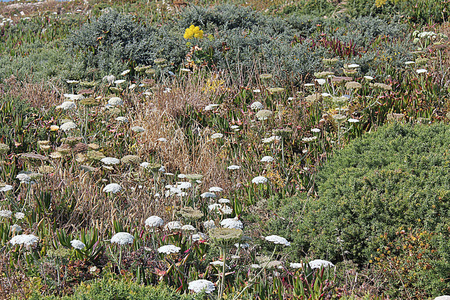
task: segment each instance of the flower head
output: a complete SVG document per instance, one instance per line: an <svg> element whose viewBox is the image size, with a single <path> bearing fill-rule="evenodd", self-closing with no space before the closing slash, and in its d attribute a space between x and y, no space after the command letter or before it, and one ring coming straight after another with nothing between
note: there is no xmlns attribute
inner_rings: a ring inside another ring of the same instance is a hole
<svg viewBox="0 0 450 300"><path fill-rule="evenodd" d="M191 25L190 27L185 30L184 38L186 39L199 38L199 39L203 38L203 31L197 26Z"/></svg>
<svg viewBox="0 0 450 300"><path fill-rule="evenodd" d="M258 101L254 102L250 105L250 107L253 111L254 110L262 110L264 107L262 103Z"/></svg>
<svg viewBox="0 0 450 300"><path fill-rule="evenodd" d="M35 244L39 241L39 239L38 237L31 234L30 235L22 234L23 235L18 235L13 237L10 241L11 244L14 245L20 245L31 246Z"/></svg>
<svg viewBox="0 0 450 300"><path fill-rule="evenodd" d="M160 227L164 225L164 223L163 219L157 216L151 216L145 220L145 225L151 227Z"/></svg>
<svg viewBox="0 0 450 300"><path fill-rule="evenodd" d="M174 245L166 245L158 248L157 251L160 253L169 254L174 253L178 253L181 249L181 248Z"/></svg>
<svg viewBox="0 0 450 300"><path fill-rule="evenodd" d="M116 158L110 157L106 157L99 160L102 162L106 165L115 165L120 163L120 160Z"/></svg>
<svg viewBox="0 0 450 300"><path fill-rule="evenodd" d="M103 188L103 192L108 193L112 193L114 194L119 192L123 189L122 188L119 184L115 183L112 183L107 185Z"/></svg>
<svg viewBox="0 0 450 300"><path fill-rule="evenodd" d="M269 180L266 177L262 176L258 176L252 179L252 183L259 184L263 184L267 182Z"/></svg>
<svg viewBox="0 0 450 300"><path fill-rule="evenodd" d="M265 237L265 240L272 242L275 244L281 244L286 246L290 246L290 242L289 242L284 238L276 235L273 235Z"/></svg>
<svg viewBox="0 0 450 300"><path fill-rule="evenodd" d="M220 224L225 228L243 229L243 223L239 220L235 218L229 218L222 220Z"/></svg>
<svg viewBox="0 0 450 300"><path fill-rule="evenodd" d="M111 239L111 243L115 243L121 245L129 244L133 243L134 237L130 234L126 232L118 232L120 233L116 233Z"/></svg>
<svg viewBox="0 0 450 300"><path fill-rule="evenodd" d="M0 210L0 217L9 218L12 216L12 212L9 210Z"/></svg>
<svg viewBox="0 0 450 300"><path fill-rule="evenodd" d="M73 248L78 249L76 250L81 250L85 248L86 246L82 241L75 239L70 242Z"/></svg>
<svg viewBox="0 0 450 300"><path fill-rule="evenodd" d="M71 130L71 129L75 129L77 126L74 122L70 121L68 122L67 122L61 125L60 128L62 130L65 132Z"/></svg>
<svg viewBox="0 0 450 300"><path fill-rule="evenodd" d="M314 260L309 262L309 267L310 265L311 269L317 269L323 267L325 268L330 267L334 267L334 264L328 261L324 260L317 259L319 260Z"/></svg>
<svg viewBox="0 0 450 300"><path fill-rule="evenodd" d="M193 281L189 283L188 288L190 290L191 290L196 293L199 293L203 291L208 294L214 291L215 289L214 283L213 283L210 281L204 279L200 279L200 280Z"/></svg>

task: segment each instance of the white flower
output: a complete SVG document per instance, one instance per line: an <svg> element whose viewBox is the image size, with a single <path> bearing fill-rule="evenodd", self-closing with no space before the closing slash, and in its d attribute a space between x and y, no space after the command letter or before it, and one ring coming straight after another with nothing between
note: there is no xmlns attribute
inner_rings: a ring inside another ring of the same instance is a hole
<svg viewBox="0 0 450 300"><path fill-rule="evenodd" d="M209 192L205 192L204 194L203 192L200 196L203 198L215 198L216 196L216 194Z"/></svg>
<svg viewBox="0 0 450 300"><path fill-rule="evenodd" d="M65 132L70 130L73 129L77 128L77 126L74 122L70 121L68 122L67 122L61 125L60 128L61 130L65 131Z"/></svg>
<svg viewBox="0 0 450 300"><path fill-rule="evenodd" d="M199 233L191 235L191 238L193 242L194 242L202 240L207 240L207 236L203 233L199 232Z"/></svg>
<svg viewBox="0 0 450 300"><path fill-rule="evenodd" d="M353 123L358 123L359 121L360 120L356 119L351 118L347 120L348 122Z"/></svg>
<svg viewBox="0 0 450 300"><path fill-rule="evenodd" d="M106 158L102 158L101 161L102 162L107 165L113 165L118 164L120 163L120 159L115 158L111 157L104 157Z"/></svg>
<svg viewBox="0 0 450 300"><path fill-rule="evenodd" d="M119 184L115 183L112 183L107 185L103 188L103 192L108 193L110 192L114 194L119 192L123 189L122 188Z"/></svg>
<svg viewBox="0 0 450 300"><path fill-rule="evenodd" d="M12 225L10 228L10 232L16 234L22 231L22 230L21 226L20 226L16 224Z"/></svg>
<svg viewBox="0 0 450 300"><path fill-rule="evenodd" d="M195 233L196 229L194 226L190 225L185 225L181 227L181 230L186 231L194 231Z"/></svg>
<svg viewBox="0 0 450 300"><path fill-rule="evenodd" d="M230 166L226 168L229 170L237 170L241 168L240 166L236 165L230 165Z"/></svg>
<svg viewBox="0 0 450 300"><path fill-rule="evenodd" d="M181 189L188 189L192 187L192 184L189 182L177 182L177 187Z"/></svg>
<svg viewBox="0 0 450 300"><path fill-rule="evenodd" d="M211 105L207 105L204 109L206 111L210 111L219 106L219 104L209 104Z"/></svg>
<svg viewBox="0 0 450 300"><path fill-rule="evenodd" d="M315 269L323 267L325 268L330 267L334 267L334 264L328 261L324 260L314 260L309 262L309 266L313 269Z"/></svg>
<svg viewBox="0 0 450 300"><path fill-rule="evenodd" d="M182 228L182 224L178 221L170 221L172 222L168 222L165 226L164 229L170 231L177 230Z"/></svg>
<svg viewBox="0 0 450 300"><path fill-rule="evenodd" d="M425 69L419 69L415 71L419 74L426 73L427 73L427 70Z"/></svg>
<svg viewBox="0 0 450 300"><path fill-rule="evenodd" d="M16 212L14 216L15 216L16 219L20 219L19 220L24 218L25 216L25 214L21 212Z"/></svg>
<svg viewBox="0 0 450 300"><path fill-rule="evenodd" d="M364 76L365 79L370 81L374 79L372 76Z"/></svg>
<svg viewBox="0 0 450 300"><path fill-rule="evenodd" d="M168 141L166 138L158 138L157 141L161 142L165 142L164 143Z"/></svg>
<svg viewBox="0 0 450 300"><path fill-rule="evenodd" d="M21 245L30 246L36 244L39 240L39 238L38 237L31 234L30 235L22 234L23 235L18 235L13 237L10 241L11 244L14 245Z"/></svg>
<svg viewBox="0 0 450 300"><path fill-rule="evenodd" d="M259 93L262 91L259 89L254 89L253 92L255 93Z"/></svg>
<svg viewBox="0 0 450 300"><path fill-rule="evenodd" d="M13 186L9 185L6 185L0 188L0 192L6 192L13 189Z"/></svg>
<svg viewBox="0 0 450 300"><path fill-rule="evenodd" d="M290 246L290 242L289 242L284 238L276 235L273 235L265 237L265 240L272 242L275 244L279 244L287 246Z"/></svg>
<svg viewBox="0 0 450 300"><path fill-rule="evenodd" d="M279 136L271 136L271 137L263 139L262 142L265 143L271 143L276 141L280 141L281 139L281 137Z"/></svg>
<svg viewBox="0 0 450 300"><path fill-rule="evenodd" d="M73 101L78 100L84 99L84 96L83 95L67 94L63 94L64 97L68 98L68 99Z"/></svg>
<svg viewBox="0 0 450 300"><path fill-rule="evenodd" d="M360 65L356 64L351 64L346 66L348 67L346 68L353 69L360 67Z"/></svg>
<svg viewBox="0 0 450 300"><path fill-rule="evenodd" d="M324 79L315 79L316 82L320 85L322 85L326 83L326 80Z"/></svg>
<svg viewBox="0 0 450 300"><path fill-rule="evenodd" d="M120 79L122 80L116 80L113 82L117 85L119 85L125 82L127 80Z"/></svg>
<svg viewBox="0 0 450 300"><path fill-rule="evenodd" d="M74 102L68 101L63 102L60 106L59 104L56 108L56 109L60 109L67 110L76 108L76 106Z"/></svg>
<svg viewBox="0 0 450 300"><path fill-rule="evenodd" d="M223 134L221 133L215 133L211 135L211 139L218 139L223 137Z"/></svg>
<svg viewBox="0 0 450 300"><path fill-rule="evenodd" d="M258 176L252 179L252 183L259 184L263 184L267 182L269 180L266 177L262 176Z"/></svg>
<svg viewBox="0 0 450 300"><path fill-rule="evenodd" d="M302 139L302 141L307 142L311 142L317 139L317 136L312 136L314 137L306 137Z"/></svg>
<svg viewBox="0 0 450 300"><path fill-rule="evenodd" d="M296 269L303 268L304 264L302 263L290 263L290 267L294 269Z"/></svg>
<svg viewBox="0 0 450 300"><path fill-rule="evenodd" d="M332 95L328 93L322 93L322 95L321 93L322 97L331 97Z"/></svg>
<svg viewBox="0 0 450 300"><path fill-rule="evenodd" d="M211 192L222 192L223 190L222 188L218 187L210 187L209 190Z"/></svg>
<svg viewBox="0 0 450 300"><path fill-rule="evenodd" d="M110 241L111 243L115 243L120 245L131 244L133 243L134 237L130 234L126 232L121 232L117 233L112 237Z"/></svg>
<svg viewBox="0 0 450 300"><path fill-rule="evenodd" d="M262 267L258 264L252 264L249 266L253 269L258 269Z"/></svg>
<svg viewBox="0 0 450 300"><path fill-rule="evenodd" d="M218 201L218 202L223 204L230 203L230 200L225 198L220 198Z"/></svg>
<svg viewBox="0 0 450 300"><path fill-rule="evenodd" d="M275 159L271 156L264 156L261 160L261 162L273 162Z"/></svg>
<svg viewBox="0 0 450 300"><path fill-rule="evenodd" d="M80 250L84 249L86 246L82 241L75 239L70 242L73 248Z"/></svg>
<svg viewBox="0 0 450 300"><path fill-rule="evenodd" d="M112 84L115 80L115 76L113 75L107 75L109 76L104 76L102 79L102 81L105 81L109 83L107 84Z"/></svg>
<svg viewBox="0 0 450 300"><path fill-rule="evenodd" d="M239 220L235 218L228 218L223 220L222 220L220 224L224 227L226 228L243 229L243 223Z"/></svg>
<svg viewBox="0 0 450 300"><path fill-rule="evenodd" d="M316 85L313 83L306 83L305 82L304 87L312 87Z"/></svg>
<svg viewBox="0 0 450 300"><path fill-rule="evenodd" d="M9 218L12 216L12 212L9 210L0 210L0 217Z"/></svg>
<svg viewBox="0 0 450 300"><path fill-rule="evenodd" d="M211 211L220 209L222 205L218 203L213 203L215 204L208 205L208 210Z"/></svg>
<svg viewBox="0 0 450 300"><path fill-rule="evenodd" d="M166 245L158 248L157 251L160 253L169 254L174 253L178 253L181 249L181 248L174 245Z"/></svg>
<svg viewBox="0 0 450 300"><path fill-rule="evenodd" d="M128 69L119 74L122 76L124 76L128 74L129 72L130 74L130 69Z"/></svg>
<svg viewBox="0 0 450 300"><path fill-rule="evenodd" d="M220 214L228 215L232 214L233 210L232 208L224 204L223 204L219 210L222 213Z"/></svg>
<svg viewBox="0 0 450 300"><path fill-rule="evenodd" d="M415 64L415 61L407 61L406 60L405 65L410 65Z"/></svg>
<svg viewBox="0 0 450 300"><path fill-rule="evenodd" d="M17 179L22 183L29 183L31 181L31 177L28 175L24 173L20 173L16 176L16 180Z"/></svg>
<svg viewBox="0 0 450 300"><path fill-rule="evenodd" d="M318 128L313 128L312 127L311 132L315 133L319 133L321 130Z"/></svg>
<svg viewBox="0 0 450 300"><path fill-rule="evenodd" d="M136 84L131 84L128 88L130 89L128 90L132 90L136 88Z"/></svg>
<svg viewBox="0 0 450 300"><path fill-rule="evenodd" d="M124 123L128 122L128 119L126 117L120 116L118 117L116 117L115 120L121 122L126 122Z"/></svg>
<svg viewBox="0 0 450 300"><path fill-rule="evenodd" d="M69 84L77 84L80 82L77 80L67 80L66 83Z"/></svg>
<svg viewBox="0 0 450 300"><path fill-rule="evenodd" d="M205 221L203 224L204 228L207 230L211 229L216 228L215 223L213 220L207 220L209 221Z"/></svg>
<svg viewBox="0 0 450 300"><path fill-rule="evenodd" d="M239 131L240 130L240 126L238 125L231 125L230 128L231 129L235 131Z"/></svg>
<svg viewBox="0 0 450 300"><path fill-rule="evenodd" d="M151 216L145 220L145 225L151 227L160 227L164 225L164 223L163 219L157 216Z"/></svg>
<svg viewBox="0 0 450 300"><path fill-rule="evenodd" d="M209 263L211 264L209 265L218 266L222 266L225 264L221 261L214 261Z"/></svg>
<svg viewBox="0 0 450 300"><path fill-rule="evenodd" d="M109 105L114 106L119 106L123 105L123 100L121 98L117 97L111 97L108 102Z"/></svg>
<svg viewBox="0 0 450 300"><path fill-rule="evenodd" d="M244 249L249 248L250 245L247 243L236 243L233 245L237 248L241 248Z"/></svg>
<svg viewBox="0 0 450 300"><path fill-rule="evenodd" d="M194 291L195 293L199 293L203 291L208 294L214 291L216 289L215 288L214 284L210 281L202 279L194 281L193 281L189 283L188 288L190 290Z"/></svg>
<svg viewBox="0 0 450 300"><path fill-rule="evenodd" d="M138 133L144 132L145 130L143 127L139 126L135 126L131 127L131 130Z"/></svg>
<svg viewBox="0 0 450 300"><path fill-rule="evenodd" d="M262 110L264 107L262 103L258 101L254 102L253 102L250 107L253 110Z"/></svg>

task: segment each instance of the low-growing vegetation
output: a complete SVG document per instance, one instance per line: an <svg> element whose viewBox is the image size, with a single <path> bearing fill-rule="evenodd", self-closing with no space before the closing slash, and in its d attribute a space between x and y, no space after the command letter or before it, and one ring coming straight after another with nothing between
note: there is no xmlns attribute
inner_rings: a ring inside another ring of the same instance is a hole
<svg viewBox="0 0 450 300"><path fill-rule="evenodd" d="M448 1L299 1L230 1L224 5L210 1L97 1L0 3L0 118L0 298L15 299L397 299L428 299L449 293L449 191L448 168L450 79Z"/></svg>

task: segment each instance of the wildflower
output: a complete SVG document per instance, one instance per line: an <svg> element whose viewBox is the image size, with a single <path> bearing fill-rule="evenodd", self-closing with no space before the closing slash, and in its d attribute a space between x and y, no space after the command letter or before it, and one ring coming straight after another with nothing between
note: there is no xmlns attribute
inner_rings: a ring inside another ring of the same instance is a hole
<svg viewBox="0 0 450 300"><path fill-rule="evenodd" d="M314 260L309 262L309 266L313 269L315 269L323 267L325 268L330 267L334 267L334 264L328 261L324 260Z"/></svg>
<svg viewBox="0 0 450 300"><path fill-rule="evenodd" d="M85 248L86 246L82 241L75 239L70 242L73 248L78 249L76 250L81 250Z"/></svg>
<svg viewBox="0 0 450 300"><path fill-rule="evenodd" d="M68 101L63 102L60 106L59 104L56 108L56 109L60 109L67 110L76 108L76 106L74 102Z"/></svg>
<svg viewBox="0 0 450 300"><path fill-rule="evenodd" d="M407 61L406 60L405 65L410 65L415 64L415 61Z"/></svg>
<svg viewBox="0 0 450 300"><path fill-rule="evenodd" d="M163 219L157 216L151 216L145 220L145 225L151 227L160 227L164 225L164 223Z"/></svg>
<svg viewBox="0 0 450 300"><path fill-rule="evenodd" d="M178 253L181 249L181 248L174 245L166 245L158 248L157 251L160 253L169 254L174 253Z"/></svg>
<svg viewBox="0 0 450 300"><path fill-rule="evenodd" d="M12 216L12 212L9 210L0 210L0 217L9 218Z"/></svg>
<svg viewBox="0 0 450 300"><path fill-rule="evenodd" d="M112 97L108 100L108 104L112 106L119 106L123 105L123 100L121 98L117 97Z"/></svg>
<svg viewBox="0 0 450 300"><path fill-rule="evenodd" d="M218 187L213 187L209 188L209 191L212 192L221 192L224 190L222 188Z"/></svg>
<svg viewBox="0 0 450 300"><path fill-rule="evenodd" d="M262 91L259 89L254 89L253 92L255 93L259 93Z"/></svg>
<svg viewBox="0 0 450 300"><path fill-rule="evenodd" d="M128 69L119 74L122 76L124 76L130 73L130 71L132 70Z"/></svg>
<svg viewBox="0 0 450 300"><path fill-rule="evenodd" d="M23 235L18 235L13 237L10 241L11 244L14 245L20 245L31 246L37 243L38 243L39 239L37 236L30 234L31 235L21 234Z"/></svg>
<svg viewBox="0 0 450 300"><path fill-rule="evenodd" d="M211 135L211 139L218 139L223 137L223 134L221 133L215 133Z"/></svg>
<svg viewBox="0 0 450 300"><path fill-rule="evenodd" d="M211 105L207 105L204 109L204 111L210 111L219 106L219 104L209 104Z"/></svg>
<svg viewBox="0 0 450 300"><path fill-rule="evenodd" d="M267 182L269 180L266 177L262 176L258 176L252 179L252 183L259 184L263 184Z"/></svg>
<svg viewBox="0 0 450 300"><path fill-rule="evenodd" d="M217 201L222 204L230 203L230 200L225 198L222 198Z"/></svg>
<svg viewBox="0 0 450 300"><path fill-rule="evenodd" d="M136 155L127 155L121 158L121 162L124 164L138 164L140 161L140 157ZM159 165L158 169L160 167Z"/></svg>
<svg viewBox="0 0 450 300"><path fill-rule="evenodd" d="M232 208L224 204L220 207L219 212L224 215L228 215L232 214L233 210Z"/></svg>
<svg viewBox="0 0 450 300"><path fill-rule="evenodd" d="M296 269L303 268L304 266L304 264L302 263L290 263L290 267L294 269Z"/></svg>
<svg viewBox="0 0 450 300"><path fill-rule="evenodd" d="M130 128L132 129L131 130L137 133L140 133L145 131L145 129L143 127L139 126L134 126Z"/></svg>
<svg viewBox="0 0 450 300"><path fill-rule="evenodd" d="M351 64L347 65L344 65L344 67L350 69L354 69L360 67L360 65L356 64Z"/></svg>
<svg viewBox="0 0 450 300"><path fill-rule="evenodd" d="M269 88L268 91L272 94L278 94L284 92L284 88L274 87L276 88Z"/></svg>
<svg viewBox="0 0 450 300"><path fill-rule="evenodd" d="M209 220L204 222L203 223L204 228L208 230L209 229L216 228L215 224L213 220Z"/></svg>
<svg viewBox="0 0 450 300"><path fill-rule="evenodd" d="M264 156L261 160L261 162L273 162L275 159L271 156Z"/></svg>
<svg viewBox="0 0 450 300"><path fill-rule="evenodd" d="M22 231L22 230L21 226L20 226L16 224L12 225L10 228L10 232L16 234Z"/></svg>
<svg viewBox="0 0 450 300"><path fill-rule="evenodd" d="M118 232L120 233L116 233L111 239L111 243L115 243L120 245L131 244L133 243L134 237L130 234L126 232Z"/></svg>
<svg viewBox="0 0 450 300"><path fill-rule="evenodd" d="M253 269L259 269L262 267L258 264L252 264L249 266Z"/></svg>
<svg viewBox="0 0 450 300"><path fill-rule="evenodd" d="M100 160L100 161L104 163L106 165L115 165L120 163L120 160L116 158L110 157L105 157Z"/></svg>
<svg viewBox="0 0 450 300"><path fill-rule="evenodd" d="M265 143L271 143L276 141L280 141L281 139L281 137L279 136L271 136L271 137L263 139L262 142Z"/></svg>
<svg viewBox="0 0 450 300"><path fill-rule="evenodd" d="M60 127L56 125L51 125L50 127L50 131L58 131Z"/></svg>
<svg viewBox="0 0 450 300"><path fill-rule="evenodd" d="M67 122L61 125L60 129L64 131L65 132L70 130L73 129L77 128L77 126L74 122L70 121L68 122Z"/></svg>
<svg viewBox="0 0 450 300"><path fill-rule="evenodd" d="M107 84L112 84L115 80L115 76L113 75L106 75L108 76L104 76L102 79L102 81L109 83Z"/></svg>
<svg viewBox="0 0 450 300"><path fill-rule="evenodd" d="M80 82L77 80L67 80L66 83L69 84L77 84Z"/></svg>
<svg viewBox="0 0 450 300"><path fill-rule="evenodd" d="M216 196L216 194L209 192L205 192L204 194L203 192L200 196L203 198L215 198Z"/></svg>
<svg viewBox="0 0 450 300"><path fill-rule="evenodd" d="M211 264L209 265L218 266L222 266L225 264L221 261L214 261L209 263Z"/></svg>
<svg viewBox="0 0 450 300"><path fill-rule="evenodd" d="M226 168L229 170L237 170L241 168L240 166L236 165L231 165Z"/></svg>
<svg viewBox="0 0 450 300"><path fill-rule="evenodd" d="M259 77L261 80L268 80L272 79L273 75L272 77L272 74L260 74Z"/></svg>
<svg viewBox="0 0 450 300"><path fill-rule="evenodd" d="M360 120L356 119L351 118L347 120L348 122L353 123L358 123L359 121Z"/></svg>
<svg viewBox="0 0 450 300"><path fill-rule="evenodd" d="M114 194L119 192L123 189L122 188L119 184L115 183L112 183L107 185L103 188L103 192L108 193L112 193Z"/></svg>
<svg viewBox="0 0 450 300"><path fill-rule="evenodd" d="M304 87L313 87L316 85L313 83L306 83L305 82Z"/></svg>
<svg viewBox="0 0 450 300"><path fill-rule="evenodd" d="M273 115L273 112L269 110L263 110L265 109L258 111L256 114L257 119L260 121L266 120L271 116Z"/></svg>
<svg viewBox="0 0 450 300"><path fill-rule="evenodd" d="M419 69L415 71L419 74L426 73L427 73L427 70L425 69Z"/></svg>
<svg viewBox="0 0 450 300"><path fill-rule="evenodd" d="M23 173L19 173L16 177L20 182L21 183L30 183L31 179L31 177L27 174Z"/></svg>
<svg viewBox="0 0 450 300"><path fill-rule="evenodd" d="M122 80L116 80L113 82L117 85L119 85L125 82L127 80L120 79Z"/></svg>
<svg viewBox="0 0 450 300"><path fill-rule="evenodd" d="M321 130L318 128L313 128L312 127L311 132L315 133L319 133Z"/></svg>
<svg viewBox="0 0 450 300"><path fill-rule="evenodd" d="M170 221L172 222L168 222L165 226L164 229L170 231L172 231L177 230L182 228L182 224L178 221Z"/></svg>
<svg viewBox="0 0 450 300"><path fill-rule="evenodd" d="M239 220L235 218L228 218L223 220L222 220L220 224L225 228L239 229L243 229L243 223Z"/></svg>
<svg viewBox="0 0 450 300"><path fill-rule="evenodd" d="M213 282L203 279L200 279L195 281L189 282L188 289L194 292L195 293L200 293L204 291L205 293L209 294L215 290L215 287Z"/></svg>
<svg viewBox="0 0 450 300"><path fill-rule="evenodd" d="M195 232L196 230L196 228L194 226L190 225L183 225L181 228L182 231L191 231Z"/></svg>
<svg viewBox="0 0 450 300"><path fill-rule="evenodd" d="M262 110L264 107L262 103L258 101L256 101L254 102L250 105L250 108L253 110Z"/></svg>
<svg viewBox="0 0 450 300"><path fill-rule="evenodd" d="M371 86L380 88L386 90L392 90L392 86L390 85L385 84L381 83L374 83L373 85L369 85Z"/></svg>
<svg viewBox="0 0 450 300"><path fill-rule="evenodd" d="M346 83L345 86L346 89L358 89L362 87L362 85L358 82L354 81L350 81Z"/></svg>
<svg viewBox="0 0 450 300"><path fill-rule="evenodd" d="M284 238L276 235L273 235L265 237L265 240L272 242L275 244L279 244L287 246L290 246L290 242L289 242Z"/></svg>
<svg viewBox="0 0 450 300"><path fill-rule="evenodd" d="M165 138L158 138L157 141L166 143L168 140Z"/></svg>
<svg viewBox="0 0 450 300"><path fill-rule="evenodd" d="M210 205L208 205L209 212L210 211L214 211L212 210L220 209L222 205L218 203L214 203Z"/></svg>
<svg viewBox="0 0 450 300"><path fill-rule="evenodd" d="M203 38L203 31L197 26L191 25L190 27L185 30L184 38L186 39L199 38L199 39Z"/></svg>
<svg viewBox="0 0 450 300"><path fill-rule="evenodd" d="M5 185L0 187L0 192L5 192L9 191L13 189L13 186L9 185Z"/></svg>
<svg viewBox="0 0 450 300"><path fill-rule="evenodd" d="M189 182L177 182L177 187L181 189L188 189L192 187L192 184Z"/></svg>
<svg viewBox="0 0 450 300"><path fill-rule="evenodd" d="M324 85L326 82L326 80L324 79L315 79L316 82L320 85Z"/></svg>
<svg viewBox="0 0 450 300"><path fill-rule="evenodd" d="M317 136L312 136L314 137L306 137L301 140L304 142L311 142L317 139Z"/></svg>
<svg viewBox="0 0 450 300"><path fill-rule="evenodd" d="M373 80L375 78L371 76L364 76L365 79L369 81Z"/></svg>
<svg viewBox="0 0 450 300"><path fill-rule="evenodd" d="M117 121L121 122L125 122L124 123L128 122L128 119L126 117L120 116L114 119Z"/></svg>
<svg viewBox="0 0 450 300"><path fill-rule="evenodd" d="M240 130L239 125L231 125L230 128L231 129L235 131L239 131Z"/></svg>

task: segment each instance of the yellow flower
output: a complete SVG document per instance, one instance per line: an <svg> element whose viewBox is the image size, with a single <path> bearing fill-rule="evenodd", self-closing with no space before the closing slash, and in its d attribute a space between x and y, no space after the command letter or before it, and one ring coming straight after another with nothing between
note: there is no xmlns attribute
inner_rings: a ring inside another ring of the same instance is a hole
<svg viewBox="0 0 450 300"><path fill-rule="evenodd" d="M185 39L199 38L199 39L203 38L203 31L197 26L192 25L188 28L186 28L184 36Z"/></svg>

